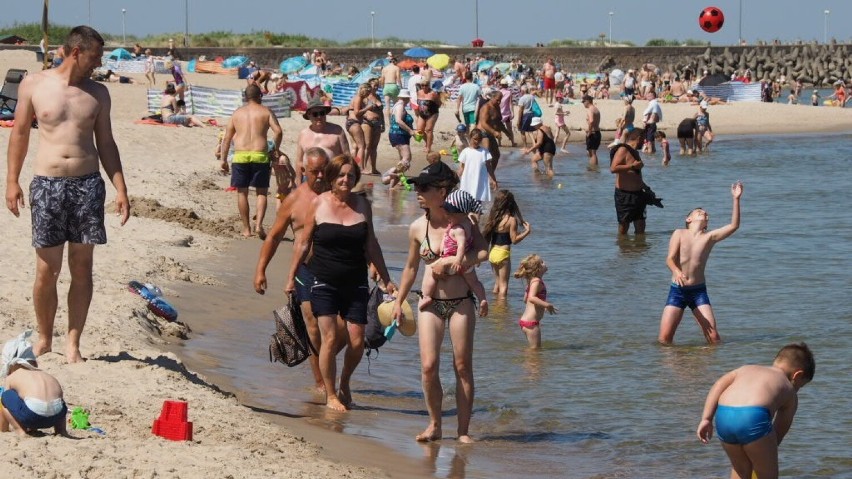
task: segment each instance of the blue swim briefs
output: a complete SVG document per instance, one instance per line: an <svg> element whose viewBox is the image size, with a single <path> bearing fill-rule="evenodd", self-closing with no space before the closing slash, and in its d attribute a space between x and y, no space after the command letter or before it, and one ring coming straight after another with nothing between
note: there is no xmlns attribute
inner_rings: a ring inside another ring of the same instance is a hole
<svg viewBox="0 0 852 479"><path fill-rule="evenodd" d="M62 409L54 415L47 417L37 414L30 409L19 395L17 391L9 389L4 391L0 397L0 402L18 422L23 429L28 431L40 429L46 429L56 427L60 421L64 421L67 413L67 406L62 402Z"/></svg>
<svg viewBox="0 0 852 479"><path fill-rule="evenodd" d="M715 417L717 434L721 441L730 444L746 445L763 437L772 432L772 416L767 408L760 406L732 406L718 405Z"/></svg>
<svg viewBox="0 0 852 479"><path fill-rule="evenodd" d="M702 305L711 305L707 292L706 285L704 284L682 287L672 282L666 304L666 306L674 306L681 309L688 307L693 310Z"/></svg>

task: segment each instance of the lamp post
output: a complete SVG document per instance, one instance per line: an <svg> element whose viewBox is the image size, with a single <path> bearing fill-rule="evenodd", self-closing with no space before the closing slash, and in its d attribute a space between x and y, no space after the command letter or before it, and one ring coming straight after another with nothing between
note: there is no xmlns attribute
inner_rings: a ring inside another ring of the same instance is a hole
<svg viewBox="0 0 852 479"><path fill-rule="evenodd" d="M375 47L374 24L375 16L376 11L371 11L371 45L374 49Z"/></svg>
<svg viewBox="0 0 852 479"><path fill-rule="evenodd" d="M475 0L475 38L477 39L481 38L479 37L478 22L478 0Z"/></svg>
<svg viewBox="0 0 852 479"><path fill-rule="evenodd" d="M742 0L740 0L739 3L739 31L738 35L739 39L739 45L743 45L742 27L742 23L743 19L742 14Z"/></svg>
<svg viewBox="0 0 852 479"><path fill-rule="evenodd" d="M824 44L828 44L828 34L829 22L830 10L826 9L827 10L824 10Z"/></svg>
<svg viewBox="0 0 852 479"><path fill-rule="evenodd" d="M612 44L612 23L614 12L610 10L609 15L609 45L611 48Z"/></svg>
<svg viewBox="0 0 852 479"><path fill-rule="evenodd" d="M126 9L122 8L122 24L123 42L123 46L127 47L125 46L127 45L126 38L126 21L125 23L126 15Z"/></svg>
<svg viewBox="0 0 852 479"><path fill-rule="evenodd" d="M185 0L185 29L184 42L184 47L189 47L189 9L188 0Z"/></svg>

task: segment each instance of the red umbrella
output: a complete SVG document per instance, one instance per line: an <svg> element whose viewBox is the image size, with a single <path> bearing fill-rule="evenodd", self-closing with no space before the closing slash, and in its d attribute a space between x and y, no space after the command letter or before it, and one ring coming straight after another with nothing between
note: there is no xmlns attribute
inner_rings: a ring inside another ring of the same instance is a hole
<svg viewBox="0 0 852 479"><path fill-rule="evenodd" d="M413 68L413 66L417 65L421 67L421 68L425 66L425 63L412 59L405 59L398 62L397 66L402 69L409 69Z"/></svg>

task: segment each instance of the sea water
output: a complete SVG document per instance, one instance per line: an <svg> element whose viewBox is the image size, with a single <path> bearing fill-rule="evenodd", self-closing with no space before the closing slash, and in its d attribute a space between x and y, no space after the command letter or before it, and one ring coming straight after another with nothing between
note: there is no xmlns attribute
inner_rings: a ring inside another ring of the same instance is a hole
<svg viewBox="0 0 852 479"><path fill-rule="evenodd" d="M602 169L589 171L580 145L555 158L555 178L532 174L527 157L506 150L496 173L501 187L512 190L534 232L512 250L512 267L526 254L537 253L548 262L548 298L560 311L542 321L543 349L529 352L517 321L523 309L523 282L512 279L507 302L492 301L489 317L477 319L474 360L476 395L471 433L479 442L468 447L455 443L455 395L449 343L446 339L440 371L445 392L443 441L425 446L412 440L428 423L420 383L417 340L399 335L362 363L353 380L355 411L330 415L309 390L313 381L307 364L291 369L269 363L259 347L241 352L242 344L264 345L272 328L269 317L247 318L188 342L181 355L209 356L216 373L228 375L242 399L272 410L313 417L316 424L346 433L370 438L408 455L434 477L475 478L578 478L727 477L729 463L717 439L703 446L694 435L708 389L721 374L746 363L769 364L780 347L793 341L807 341L818 362L814 381L799 392L799 409L790 432L779 450L782 477L852 477L852 384L848 359L852 344L852 307L847 297L852 288L852 214L849 207L852 135L721 136L709 153L693 157L679 157L674 137L672 165L662 168L660 154L645 156L644 178L664 200L665 209L648 208L647 235L617 237L611 175L606 150L600 149ZM708 347L688 310L670 347L658 346L656 339L671 276L665 264L669 238L691 209L701 206L709 212L711 230L730 222L732 203L730 184L743 181L741 229L713 249L705 275L723 344ZM405 237L409 222L420 213L413 192L392 193L377 185L373 192L377 227L392 274L397 279L406 254ZM487 263L477 270L489 292L494 278Z"/></svg>

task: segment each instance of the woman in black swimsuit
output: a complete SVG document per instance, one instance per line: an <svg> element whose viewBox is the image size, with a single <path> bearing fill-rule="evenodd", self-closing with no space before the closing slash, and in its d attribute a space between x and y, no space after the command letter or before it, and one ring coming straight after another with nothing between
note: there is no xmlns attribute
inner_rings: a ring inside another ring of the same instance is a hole
<svg viewBox="0 0 852 479"><path fill-rule="evenodd" d="M443 391L439 377L440 353L445 332L449 330L453 351L453 363L456 376L456 399L458 422L458 440L465 443L470 442L469 427L473 405L474 390L472 354L476 314L471 293L463 277L456 274L444 274L448 261L440 256L443 237L452 222L443 207L446 197L458 183L458 178L445 163L439 161L426 167L417 177L408 179L417 188L417 200L427 213L412 223L409 229L409 251L394 309L394 317L400 318L402 314L401 304L411 290L422 259L431 266L437 285L433 303L419 314L418 321L422 384L430 421L426 429L415 438L419 441L439 440L442 436L442 407ZM487 258L487 246L477 227L472 226L474 245L465 257L464 269Z"/></svg>
<svg viewBox="0 0 852 479"><path fill-rule="evenodd" d="M426 152L430 154L432 146L434 134L433 134L436 123L438 119L441 103L439 94L431 89L431 85L429 80L424 78L420 83L420 87L417 96L418 109L417 130L423 132L426 142Z"/></svg>
<svg viewBox="0 0 852 479"><path fill-rule="evenodd" d="M377 94L378 84L378 79L373 79L368 82L368 93L365 99L366 110L363 117L362 128L366 146L362 164L366 174L371 175L376 175L380 174L376 167L377 153L378 145L381 139L381 135L384 130L384 122L383 103Z"/></svg>
<svg viewBox="0 0 852 479"><path fill-rule="evenodd" d="M552 131L549 126L544 125L540 117L533 117L530 125L534 130L534 144L523 152L527 154L533 153L531 161L533 171L539 173L538 163L543 160L546 168L546 173L549 177L554 175L553 164L553 157L556 151L556 147Z"/></svg>
<svg viewBox="0 0 852 479"><path fill-rule="evenodd" d="M327 394L326 405L331 409L343 411L350 409L352 402L350 380L363 355L368 295L367 264L374 265L389 293L393 294L397 289L390 279L373 227L371 206L366 197L350 192L360 178L360 168L350 155L341 155L330 161L323 174L331 186L331 190L321 194L310 203L303 234L295 244L286 291L295 291L295 275L310 250L313 254L306 264L315 277L311 290L311 307L317 319L322 339L319 354L320 369ZM338 390L336 387L336 356L343 343L347 346Z"/></svg>
<svg viewBox="0 0 852 479"><path fill-rule="evenodd" d="M351 100L345 124L346 129L353 141L355 147L352 151L354 157L359 164L363 166L366 153L366 141L362 127L363 117L369 108L367 104L367 99L370 93L369 85L365 83L360 86L357 92Z"/></svg>

